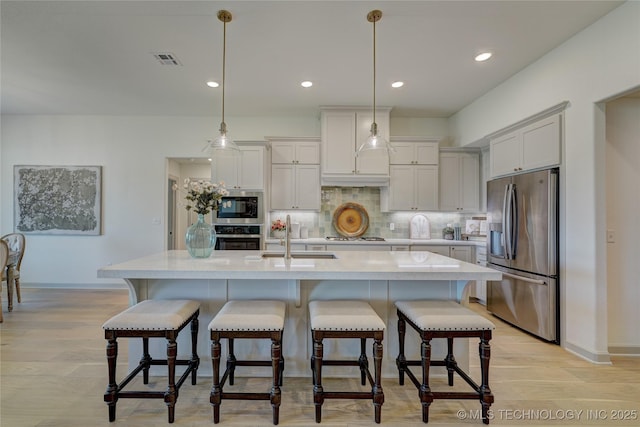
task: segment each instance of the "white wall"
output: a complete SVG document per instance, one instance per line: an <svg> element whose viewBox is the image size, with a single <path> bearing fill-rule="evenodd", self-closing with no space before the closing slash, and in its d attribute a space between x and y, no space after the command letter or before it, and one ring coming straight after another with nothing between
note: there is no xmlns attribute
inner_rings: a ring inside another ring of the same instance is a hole
<svg viewBox="0 0 640 427"><path fill-rule="evenodd" d="M561 301L562 343L565 347L594 361L608 362L609 358L607 349L606 286L605 200L604 179L605 164L604 111L598 103L640 85L640 2L627 2L452 117L450 123L455 145L464 146L482 139L487 135L565 100L570 102L565 114L563 165L561 171L561 264Z"/></svg>
<svg viewBox="0 0 640 427"><path fill-rule="evenodd" d="M640 276L640 265L637 254L640 237L640 223L637 216L640 211L640 193L637 188L640 181L640 98L623 98L607 104L606 109L606 182L607 230L615 231L615 241L607 244L607 260L608 344L610 353L640 354L640 312L637 308L640 304L640 288L637 281Z"/></svg>
<svg viewBox="0 0 640 427"><path fill-rule="evenodd" d="M2 215L0 231L3 235L13 230L13 165L103 165L103 234L99 236L71 236L27 235L27 251L22 265L21 280L23 284L45 284L81 286L120 282L97 279L97 271L100 267L164 250L166 243L165 237L167 157L200 157L207 138L215 134L218 125L212 118L194 117L37 116L2 116L2 157L0 195ZM228 118L227 122L233 137L240 140L260 140L266 135L319 136L318 117L288 119L275 117L263 118ZM152 224L154 218L161 218L161 224Z"/></svg>
<svg viewBox="0 0 640 427"><path fill-rule="evenodd" d="M13 231L13 165L103 165L103 234L99 236L73 236L27 235L27 251L22 265L21 280L24 285L92 286L120 282L96 278L97 271L100 267L164 250L166 246L166 178L170 172L185 177L183 172L177 172L176 166L168 164L167 157L203 157L202 151L207 139L216 134L219 122L208 117L86 116L2 116L0 179L0 233L4 234ZM232 137L237 140L263 140L265 135L292 136L320 136L319 114L307 118L261 117L230 117L226 120ZM392 124L392 132L404 135L442 136L447 127L447 119L403 118ZM185 221L182 210L178 206L178 221ZM154 218L160 218L160 224L154 224ZM183 231L178 229L177 242Z"/></svg>

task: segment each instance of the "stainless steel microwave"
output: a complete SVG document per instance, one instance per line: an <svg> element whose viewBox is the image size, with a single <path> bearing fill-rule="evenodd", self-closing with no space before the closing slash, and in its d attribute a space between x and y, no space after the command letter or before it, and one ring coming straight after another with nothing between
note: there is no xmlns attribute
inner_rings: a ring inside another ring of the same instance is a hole
<svg viewBox="0 0 640 427"><path fill-rule="evenodd" d="M264 201L263 192L234 190L231 190L229 195L225 196L220 200L218 210L214 218L214 222L218 224L262 224L264 221Z"/></svg>

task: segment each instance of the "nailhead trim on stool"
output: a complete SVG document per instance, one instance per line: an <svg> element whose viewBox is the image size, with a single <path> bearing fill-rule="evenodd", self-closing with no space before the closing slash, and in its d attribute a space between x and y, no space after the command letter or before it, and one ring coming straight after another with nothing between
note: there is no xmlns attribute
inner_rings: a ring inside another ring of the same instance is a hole
<svg viewBox="0 0 640 427"><path fill-rule="evenodd" d="M105 337L108 341L106 349L109 374L109 383L103 399L109 406L109 419L112 423L116 417L116 404L119 398L163 398L168 408L168 422L173 424L176 403L179 389L186 379L191 373L191 383L195 386L199 359L197 352L198 319L200 302L188 300L145 300L116 315L103 324ZM137 367L130 372L120 383L116 383L116 372L118 349L117 338L143 338L143 355ZM148 385L149 377L150 365L167 365L168 386L166 391L123 391L124 387L139 373L143 371L143 383ZM190 359L178 360L176 339L179 333L187 324L191 324L192 355ZM165 338L167 342L167 359L152 359L149 353L149 338ZM175 379L175 365L187 365L188 367L176 383Z"/></svg>
<svg viewBox="0 0 640 427"><path fill-rule="evenodd" d="M286 305L283 301L263 300L235 300L227 302L209 324L209 328L211 336L211 353L213 369L213 383L210 395L210 402L213 407L213 423L219 423L221 401L225 399L246 400L270 400L272 406L273 424L277 425L279 421L279 409L281 402L281 386L284 367L284 359L282 355L282 337L286 312ZM243 393L228 393L223 390L227 377L230 385L234 385L235 366L271 366L273 381L270 393L247 392ZM236 360L234 353L234 339L271 339L271 360L252 360L242 361ZM221 346L220 341L224 338L228 339L229 352L226 369L221 380L219 375Z"/></svg>
<svg viewBox="0 0 640 427"><path fill-rule="evenodd" d="M313 378L313 388L315 411L315 421L320 424L322 407L326 398L372 399L374 406L374 415L376 424L381 422L381 407L384 401L384 396L381 384L381 370L383 349L382 342L385 328L385 324L375 311L367 302L346 300L332 301L311 301L308 306L313 344L313 353L311 359L311 367ZM322 366L359 366L361 373L361 385L366 385L367 378L372 388L370 392L332 392L324 390L322 384ZM358 360L323 360L323 342L323 338L360 338L361 346L360 356ZM374 378L370 373L365 349L367 338L373 338Z"/></svg>
<svg viewBox="0 0 640 427"><path fill-rule="evenodd" d="M398 319L399 353L396 362L399 373L399 384L404 385L404 375L405 373L418 389L422 408L423 422L428 423L429 407L433 399L479 399L482 407L482 419L485 424L489 424L488 410L494 400L488 381L490 350L489 342L495 326L491 321L453 301L443 300L421 300L417 301L397 301L395 305L397 309ZM479 348L481 375L481 385L477 384L458 366L453 354L453 338L470 338L476 337L480 339ZM429 385L429 366L446 366L449 386L453 386L453 373L457 373L473 388L474 392L433 392ZM422 341L421 348L421 360L407 360L404 353L406 326L407 322L420 336ZM431 343L432 338L447 338L447 357L443 360L431 360ZM415 375L409 370L409 366L421 366L423 382L419 382Z"/></svg>

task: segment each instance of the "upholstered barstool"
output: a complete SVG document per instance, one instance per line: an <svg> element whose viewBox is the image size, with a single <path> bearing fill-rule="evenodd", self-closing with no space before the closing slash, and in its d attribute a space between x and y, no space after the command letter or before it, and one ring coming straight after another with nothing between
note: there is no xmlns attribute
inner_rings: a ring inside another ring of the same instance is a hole
<svg viewBox="0 0 640 427"><path fill-rule="evenodd" d="M380 424L381 416L381 407L384 401L384 396L381 384L381 372L383 349L382 343L385 329L385 324L375 311L367 302L346 300L310 301L309 306L310 327L313 343L313 351L311 359L311 367L313 378L313 390L315 409L315 421L320 424L322 407L324 400L329 398L352 399L369 399L373 400L375 422ZM369 392L336 392L324 391L322 383L322 366L359 366L361 373L361 385L366 385L367 378L372 388ZM324 338L353 338L360 339L360 355L358 360L324 360L323 355L323 342ZM374 378L370 372L366 352L366 342L367 338L373 338Z"/></svg>
<svg viewBox="0 0 640 427"><path fill-rule="evenodd" d="M116 421L116 404L119 398L163 398L168 408L168 422L173 424L178 391L190 373L192 386L196 384L196 377L199 361L197 349L198 318L200 305L198 301L184 300L145 300L116 315L102 325L108 342L106 348L109 382L103 399L109 406L109 421ZM117 338L142 338L143 354L138 365L120 383L116 383L116 371L118 351ZM152 365L167 365L168 385L166 391L123 391L124 387L139 373L143 371L143 384L149 384L149 370ZM191 358L177 360L177 338L179 333L187 324L191 324ZM167 342L166 359L153 359L149 353L149 338L165 338ZM175 381L176 365L188 365L186 369L177 382Z"/></svg>
<svg viewBox="0 0 640 427"><path fill-rule="evenodd" d="M213 407L213 422L218 424L220 415L220 406L223 399L248 400L269 400L272 407L272 421L276 426L279 422L279 409L281 402L281 389L284 366L284 359L282 355L282 339L286 309L286 305L283 301L263 300L233 300L227 302L209 324L209 328L211 336L211 352L213 371L213 383L210 395L210 401ZM233 385L236 366L272 366L272 386L269 393L245 392L228 393L224 391L225 382L229 378L229 385ZM234 339L271 339L271 360L237 360L234 353ZM228 339L228 354L226 368L221 380L220 375L221 339Z"/></svg>
<svg viewBox="0 0 640 427"><path fill-rule="evenodd" d="M495 326L491 321L453 301L441 300L420 300L418 301L397 301L395 305L397 309L398 320L399 352L396 362L399 373L399 383L403 386L405 372L419 391L423 422L428 423L429 405L436 399L479 399L482 409L482 419L485 424L489 423L488 411L494 400L489 384L490 339ZM476 384L468 374L458 366L453 353L453 338L479 338L479 349L481 376L481 385ZM429 384L430 366L446 366L449 386L453 386L453 377L454 371L473 388L474 392L448 392L432 391ZM421 360L407 361L404 353L405 343L406 324L410 325L421 337ZM444 360L431 360L431 340L435 338L447 338L447 355ZM409 366L421 366L423 379L420 383L410 370Z"/></svg>

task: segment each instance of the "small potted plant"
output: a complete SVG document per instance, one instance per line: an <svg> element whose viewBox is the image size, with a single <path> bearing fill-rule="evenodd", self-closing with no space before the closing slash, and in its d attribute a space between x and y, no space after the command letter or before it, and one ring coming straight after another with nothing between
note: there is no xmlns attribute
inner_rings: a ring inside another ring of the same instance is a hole
<svg viewBox="0 0 640 427"><path fill-rule="evenodd" d="M271 222L271 232L273 237L278 238L283 238L285 237L286 229L286 223L283 221L279 219Z"/></svg>
<svg viewBox="0 0 640 427"><path fill-rule="evenodd" d="M447 240L453 240L454 238L454 230L451 224L447 224L447 225L443 230L443 238Z"/></svg>

